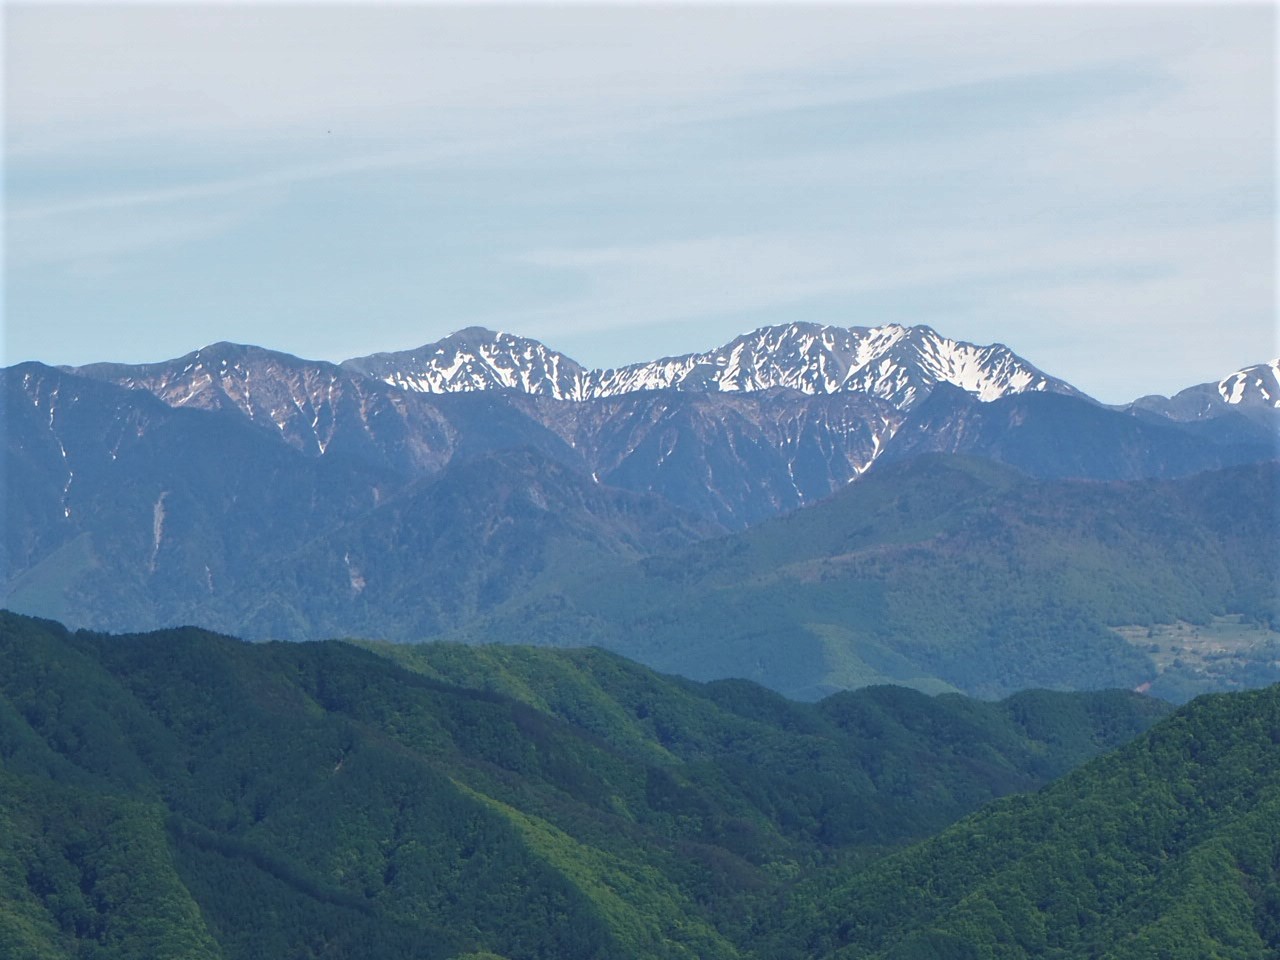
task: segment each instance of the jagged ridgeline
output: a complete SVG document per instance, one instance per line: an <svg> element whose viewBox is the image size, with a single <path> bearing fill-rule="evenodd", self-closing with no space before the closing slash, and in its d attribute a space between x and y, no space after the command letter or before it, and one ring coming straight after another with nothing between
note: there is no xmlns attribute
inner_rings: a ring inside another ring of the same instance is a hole
<svg viewBox="0 0 1280 960"><path fill-rule="evenodd" d="M192 629L123 636L68 632L54 622L0 615L0 956L111 960L500 957L569 960L773 957L804 938L783 908L806 883L828 875L844 883L886 853L938 830L997 796L1035 788L1090 757L1124 743L1167 713L1168 705L1129 693L1023 693L996 704L882 686L802 705L743 681L702 684L662 676L605 652L441 645L368 649L337 642L254 645ZM827 936L823 912L814 916L814 935Z"/></svg>

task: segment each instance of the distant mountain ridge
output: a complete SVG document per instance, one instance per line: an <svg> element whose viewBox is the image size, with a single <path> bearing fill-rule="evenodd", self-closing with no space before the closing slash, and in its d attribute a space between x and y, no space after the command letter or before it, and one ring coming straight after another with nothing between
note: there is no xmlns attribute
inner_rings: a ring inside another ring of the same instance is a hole
<svg viewBox="0 0 1280 960"><path fill-rule="evenodd" d="M1177 478L1276 459L1274 420L1240 411L1265 371L1249 375L1205 416L1179 420L1152 410L1110 408L1045 375L1002 346L980 347L941 337L927 327L838 328L796 324L757 330L713 351L610 371L590 371L534 341L471 328L417 352L416 366L395 353L335 365L252 346L219 342L169 362L56 369L33 361L0 371L4 443L0 604L82 626L118 630L192 623L253 637L377 636L418 639L464 628L533 593L555 590L572 571L652 556L820 503L867 475L894 469L924 454L959 455L1004 463L1031 478L1112 481ZM832 663L833 687L873 674L905 679L885 661L869 673ZM933 663L924 674L978 690L981 679ZM571 643L608 625L599 620L539 642ZM1178 615L1164 594L1150 611L1121 625ZM761 632L758 619L731 623L733 644ZM1193 568L1213 553L1205 543L1191 543L1181 563ZM1216 602L1206 615L1242 614L1244 607ZM734 660L733 671L758 670L757 657ZM809 688L823 678L805 675L785 689ZM1146 674L1134 669L1115 682L1135 683ZM871 517L840 519L856 530Z"/></svg>
<svg viewBox="0 0 1280 960"><path fill-rule="evenodd" d="M575 361L535 340L478 327L469 327L414 350L381 353L343 361L343 367L409 391L438 394L504 389L565 400L583 400L592 396L591 373Z"/></svg>
<svg viewBox="0 0 1280 960"><path fill-rule="evenodd" d="M440 471L457 456L527 446L609 485L664 496L678 506L733 528L819 500L864 473L887 453L892 460L927 451L968 453L1008 462L1035 475L1116 479L1180 475L1276 456L1277 410L1251 405L1175 403L1184 414L1160 409L1151 397L1122 409L1101 405L1064 381L1048 376L1002 345L980 346L942 336L927 326L840 327L800 323L761 328L712 350L607 370L590 370L536 340L472 327L415 350L377 354L333 364L255 347L220 342L171 361L139 365L95 364L63 371L150 392L170 406L237 412L259 429L308 456L355 460L408 480ZM1226 396L1249 398L1250 390L1223 388Z"/></svg>
<svg viewBox="0 0 1280 960"><path fill-rule="evenodd" d="M783 388L811 395L856 392L885 400L904 411L924 399L935 384L950 383L985 401L1028 391L1048 391L1084 396L1073 387L1042 372L1001 344L980 346L942 336L927 326L837 327L806 322L763 327L711 350L602 370L591 370L534 340L472 327L415 350L345 360L343 366L406 389L431 394L507 388L558 399L587 400L653 390L752 392Z"/></svg>
<svg viewBox="0 0 1280 960"><path fill-rule="evenodd" d="M1153 412L1174 420L1189 421L1219 416L1228 411L1234 411L1266 421L1273 420L1280 408L1280 357L1271 361L1242 368L1219 380L1191 386L1170 397L1155 395L1140 398L1129 405L1129 409Z"/></svg>
<svg viewBox="0 0 1280 960"><path fill-rule="evenodd" d="M252 418L271 419L283 433L289 429L278 421L295 409L316 412L313 428L323 423L322 403L340 383L377 382L402 392L435 395L498 391L558 400L585 401L658 391L748 394L783 389L814 396L855 393L884 401L903 413L916 408L940 384L958 388L983 403L1025 393L1055 393L1096 402L1068 382L1047 374L1002 344L980 345L944 336L926 325L840 326L801 322L762 327L709 350L605 369L592 369L532 338L472 326L411 350L381 352L334 363L310 360L252 345L218 342L172 360L140 364L95 363L58 369L152 392L170 405L217 409L235 406ZM1153 413L1179 421L1193 421L1235 412L1267 416L1280 408L1280 362L1279 358L1236 370L1221 379L1188 387L1171 397L1148 395L1110 409ZM288 369L304 375L303 388L272 392L269 381ZM254 396L254 382L267 387L265 396Z"/></svg>

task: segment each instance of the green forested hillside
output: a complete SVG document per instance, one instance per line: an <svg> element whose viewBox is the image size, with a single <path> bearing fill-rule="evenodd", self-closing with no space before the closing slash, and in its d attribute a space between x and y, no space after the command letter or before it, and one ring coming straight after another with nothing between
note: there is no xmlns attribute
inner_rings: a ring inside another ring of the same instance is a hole
<svg viewBox="0 0 1280 960"><path fill-rule="evenodd" d="M664 556L593 572L479 622L462 637L560 645L575 642L600 644L660 669L698 678L745 675L796 697L815 698L837 689L890 682L934 692L948 689L997 697L1030 687L1080 689L1153 683L1152 692L1185 699L1199 690L1261 685L1280 679L1273 648L1255 651L1230 671L1204 674L1191 662L1158 665L1145 644L1128 641L1111 628L1185 621L1204 624L1216 615L1237 614L1259 623L1277 623L1280 467L1267 463L1176 480L1117 483L1035 480L998 464L959 457L926 457L877 469L828 501L727 538L706 541Z"/></svg>
<svg viewBox="0 0 1280 960"><path fill-rule="evenodd" d="M703 685L666 678L602 652L436 647L391 650L404 664L343 642L253 645L191 629L118 637L64 631L59 625L4 613L0 628L0 955L16 958L451 958L484 950L508 958L767 957L778 898L817 869L852 869L1009 791L1032 789L1081 759L1125 741L1165 711L1159 702L1123 693L1076 695L1029 693L995 704L881 688L798 705L742 681Z"/></svg>
<svg viewBox="0 0 1280 960"><path fill-rule="evenodd" d="M797 890L791 899L788 930L771 951L775 957L905 958L1110 958L1114 960L1262 960L1280 955L1280 686L1260 691L1202 697L1124 748L1093 761L1036 795L1001 800L926 842L840 882L832 876Z"/></svg>

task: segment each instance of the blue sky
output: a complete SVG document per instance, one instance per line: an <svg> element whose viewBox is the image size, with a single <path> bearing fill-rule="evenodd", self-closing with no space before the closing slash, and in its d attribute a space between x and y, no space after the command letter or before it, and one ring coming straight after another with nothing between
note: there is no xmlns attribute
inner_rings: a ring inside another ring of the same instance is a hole
<svg viewBox="0 0 1280 960"><path fill-rule="evenodd" d="M245 341L324 360L413 347L475 323L535 337L589 365L608 366L709 347L762 324L804 320L847 325L924 322L957 339L1004 342L1041 367L1112 403L1216 378L1276 354L1276 16L1274 6L945 4L371 5L120 5L9 4L5 9L5 363L162 360L217 340Z"/></svg>

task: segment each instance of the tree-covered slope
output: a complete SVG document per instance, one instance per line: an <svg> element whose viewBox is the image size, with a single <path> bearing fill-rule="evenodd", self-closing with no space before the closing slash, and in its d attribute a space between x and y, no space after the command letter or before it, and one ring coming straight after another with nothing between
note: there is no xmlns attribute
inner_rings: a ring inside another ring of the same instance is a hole
<svg viewBox="0 0 1280 960"><path fill-rule="evenodd" d="M535 643L597 643L661 669L701 679L746 676L794 696L817 697L835 689L887 682L996 697L1027 687L1090 688L1147 684L1181 694L1223 683L1257 685L1277 679L1273 656L1263 651L1228 677L1207 678L1179 666L1163 677L1143 646L1124 640L1111 627L1187 621L1202 623L1219 614L1241 614L1263 624L1276 621L1280 471L1273 462L1168 481L1109 482L1037 480L988 461L932 456L877 469L829 500L738 534L587 576L474 624L465 637Z"/></svg>
<svg viewBox="0 0 1280 960"><path fill-rule="evenodd" d="M253 645L191 629L115 637L85 633L6 613L0 621L0 951L15 958L310 957L449 958L485 950L509 958L751 957L763 933L758 924L783 888L817 865L861 862L937 828L995 796L1035 787L1079 760L1125 741L1164 712L1162 703L1129 694L1026 694L997 705L886 688L842 695L820 704L794 704L745 682L701 685L662 677L604 652L428 647L395 651L406 665L343 642Z"/></svg>
<svg viewBox="0 0 1280 960"><path fill-rule="evenodd" d="M399 640L418 640L466 622L508 600L606 560L633 559L686 544L720 529L677 511L658 498L604 486L529 449L489 455L453 464L438 476L412 484L371 511L328 529L314 530L293 549L246 580L227 620L254 638L300 639L340 635L358 627L363 635Z"/></svg>
<svg viewBox="0 0 1280 960"><path fill-rule="evenodd" d="M905 958L1110 958L1114 960L1260 960L1280 955L1280 686L1264 690L1199 698L1124 748L1093 761L1037 794L1001 800L929 841L876 864L841 884L828 877L792 897L787 934L771 953L776 957Z"/></svg>

